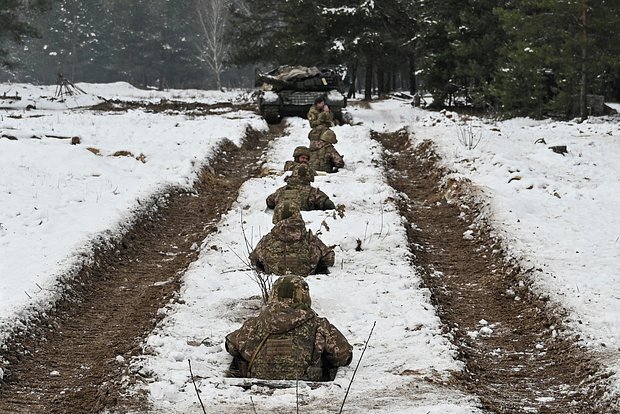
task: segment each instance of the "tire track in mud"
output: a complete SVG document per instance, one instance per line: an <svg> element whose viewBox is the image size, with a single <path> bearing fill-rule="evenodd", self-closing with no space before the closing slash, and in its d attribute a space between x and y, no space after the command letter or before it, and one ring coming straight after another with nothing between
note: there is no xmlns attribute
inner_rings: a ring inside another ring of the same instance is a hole
<svg viewBox="0 0 620 414"><path fill-rule="evenodd" d="M124 395L125 390L134 376L128 374L128 362L132 356L141 354L141 342L161 318L158 311L178 293L184 271L198 257L200 244L207 235L217 230L216 224L237 198L240 186L248 179L261 174L261 160L270 139L283 133L283 126L272 126L268 134L249 130L241 148L227 141L221 145L209 166L204 169L192 192L171 190L164 206L155 213L140 218L117 243L96 252L92 265L86 265L69 284L63 297L48 314L9 340L1 355L6 362L4 382L0 384L0 413L97 413L106 409L126 412L131 409L147 410L145 399L138 395Z"/></svg>
<svg viewBox="0 0 620 414"><path fill-rule="evenodd" d="M565 336L560 315L550 309L545 299L533 294L528 287L526 273L507 260L498 242L491 237L488 228L481 227L473 240L465 240L464 236L477 212L446 201L442 180L445 174L437 162L438 158L428 141L413 149L406 131L402 130L395 133L383 134L373 132L373 137L385 147L384 162L389 184L403 195L397 202L401 213L407 220L407 233L411 248L425 284L432 291L432 298L447 334L458 348L460 358L467 368L454 378L457 386L479 397L485 410L496 413L613 413L612 402L605 398L605 380L608 376L588 351L576 343L577 339L568 330ZM447 190L464 190L457 186Z"/></svg>

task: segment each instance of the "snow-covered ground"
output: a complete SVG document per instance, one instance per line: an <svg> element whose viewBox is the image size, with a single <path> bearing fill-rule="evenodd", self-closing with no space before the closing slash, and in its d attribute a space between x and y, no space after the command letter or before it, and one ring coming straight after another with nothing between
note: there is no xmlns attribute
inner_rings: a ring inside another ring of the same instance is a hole
<svg viewBox="0 0 620 414"><path fill-rule="evenodd" d="M379 147L369 137L369 130L392 131L405 127L412 133L412 144L433 139L453 177L470 179L477 187L484 217L491 222L511 255L518 259L530 273L537 290L568 311L568 321L587 345L608 359L610 368L620 371L620 223L616 212L620 199L620 126L618 118L594 118L584 123L520 119L491 123L468 120L483 137L476 149L468 150L457 139L458 115L417 110L400 100L374 103L371 109L351 108L358 126L337 128L340 149L348 166L336 175L318 177L316 183L338 203L348 206L345 219L333 219L318 211L303 214L310 228L316 231L325 218L331 230L322 229L324 242L337 245L337 264L330 275L308 277L315 309L337 326L355 346L355 363L374 320L378 323L346 405L360 411L416 413L476 412L476 402L443 384L452 371L461 369L449 342L441 334L438 320L417 275L411 270L402 221L388 199L393 193L375 163L381 156ZM0 133L18 140L0 139L0 344L14 322L55 298L60 276L67 274L88 256L96 239L114 237L144 203L170 186L190 186L203 162L224 137L239 143L247 126L266 128L264 122L248 112L201 117L137 112L101 113L78 109L107 99L146 100L175 99L208 103L237 101L241 94L197 91L141 91L126 84L80 85L87 93L61 102L51 100L55 87L1 84L0 95L19 93L21 101L0 100ZM200 258L187 273L180 304L171 305L161 327L146 341L151 354L136 364L154 380L149 385L151 399L161 412L189 412L197 409L186 360L191 358L198 384L211 412L251 412L249 397L253 396L258 412L277 411L290 412L295 403L295 390L283 389L268 397L263 387L243 391L238 380L223 377L230 359L222 347L223 337L259 310L258 287L251 281L238 255L247 256L240 223L254 244L271 228L271 213L264 211L264 198L284 182L279 175L246 182L234 210L221 220L219 231L205 240ZM335 383L312 390L301 384L301 411L326 412L338 407L354 366L341 369ZM295 118L289 127L290 135L273 142L268 166L279 169L297 145L306 143L306 123ZM44 135L80 136L79 146ZM567 145L565 157L547 149L553 145ZM357 238L362 240L363 252L354 251ZM120 150L132 153L113 157ZM24 110L31 103L37 110ZM534 143L543 137L547 144Z"/></svg>
<svg viewBox="0 0 620 414"><path fill-rule="evenodd" d="M620 345L620 220L617 215L620 204L620 117L593 118L583 123L518 118L501 122L482 122L475 118L466 122L473 126L474 136L482 138L478 146L470 151L459 141L457 131L464 122L457 114L427 112L398 101L386 101L372 105L373 110L355 109L354 116L370 127L380 130L394 130L405 127L409 130L414 146L425 140L432 140L436 145L445 165L454 172L451 177L469 179L480 189L479 200L484 206L483 217L489 219L512 256L520 260L525 269L533 269L532 278L538 291L569 312L568 321L575 332L581 335L583 343L600 352L614 370L620 369L618 360ZM568 151L564 156L552 151L547 147L565 145ZM541 138L547 143L534 143Z"/></svg>
<svg viewBox="0 0 620 414"><path fill-rule="evenodd" d="M313 390L302 383L300 390L301 412L337 412L370 329L376 320L376 327L347 401L348 412L421 413L478 413L475 401L445 384L453 371L462 369L454 359L454 350L446 337L441 334L440 322L431 304L428 290L420 287L420 279L410 265L405 229L395 206L387 200L393 194L376 162L381 156L380 146L371 140L368 127L363 126L335 128L339 138L338 148L345 156L347 166L337 174L317 177L316 184L338 204L346 204L346 217L335 219L325 212L303 212L308 227L316 232L324 219L328 222L329 232L323 228L321 238L329 245L337 245L336 265L329 275L308 276L314 309L337 326L355 347L354 361L351 366L340 369L335 381ZM253 282L241 259L247 256L242 227L253 245L271 229L271 212L265 209L265 198L283 183L283 177L278 175L248 181L242 188L236 205L218 226L220 231L204 240L201 255L185 275L180 304L171 305L161 326L147 339L147 355L135 365L154 379L149 385L150 397L158 413L183 413L200 410L189 375L187 359L191 361L207 412L220 413L252 412L250 398L254 400L257 412L293 412L296 398L294 387L275 391L258 386L246 391L238 386L243 380L224 377L232 358L223 349L223 336L239 327L246 318L257 313L260 305L258 286ZM289 135L276 140L269 154L268 168L281 169L295 147L307 143L307 122L297 118L289 120ZM357 238L361 240L363 251L355 251Z"/></svg>
<svg viewBox="0 0 620 414"><path fill-rule="evenodd" d="M41 96L54 88L2 84L0 94L13 95L17 89L24 100L15 102L17 109L0 109L0 134L18 138L14 140L0 138L0 273L0 344L16 320L24 318L33 310L55 299L60 277L67 274L89 256L95 241L112 237L143 208L144 202L171 186L191 186L199 169L217 145L225 138L239 144L248 126L258 129L267 128L263 120L245 111L207 117L145 113L139 110L111 113L67 109L67 103L51 102ZM154 92L137 90L125 84L82 85L83 89L90 90L108 98L121 96L127 99L149 95ZM51 109L21 110L19 106L28 101L46 102ZM75 106L101 101L94 95L79 95ZM48 138L44 135L80 137L80 145L71 145L69 140ZM231 96L224 94L202 93L214 101L229 101ZM167 94L158 92L159 96L172 98L181 93L173 91ZM0 101L0 106L12 108L9 102Z"/></svg>
<svg viewBox="0 0 620 414"><path fill-rule="evenodd" d="M164 91L139 89L125 82L118 82L106 84L97 84L77 83L76 86L84 92L65 97L64 101L57 98L58 89L56 85L8 84L0 84L0 96L19 96L21 100L0 99L0 109L10 108L15 109L26 109L29 105L38 109L51 109L60 110L94 105L101 102L105 99L109 100L158 102L163 99L168 100L196 102L207 104L226 102L238 102L248 100L248 95L245 91L235 90L224 92L209 90L184 89L178 90L173 89Z"/></svg>

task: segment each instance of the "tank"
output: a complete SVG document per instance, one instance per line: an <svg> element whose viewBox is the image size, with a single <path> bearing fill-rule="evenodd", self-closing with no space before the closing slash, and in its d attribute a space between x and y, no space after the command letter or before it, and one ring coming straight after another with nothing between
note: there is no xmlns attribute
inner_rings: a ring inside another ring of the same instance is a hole
<svg viewBox="0 0 620 414"><path fill-rule="evenodd" d="M346 106L346 98L344 94L348 87L346 68L339 66L335 66L322 68L297 66L281 66L267 73L256 73L256 81L255 86L259 88L258 99L258 105L261 114L268 123L279 123L284 116L299 116L305 118L311 106L317 97L322 96L327 104L332 110L334 116L339 122L343 122L343 110Z"/></svg>

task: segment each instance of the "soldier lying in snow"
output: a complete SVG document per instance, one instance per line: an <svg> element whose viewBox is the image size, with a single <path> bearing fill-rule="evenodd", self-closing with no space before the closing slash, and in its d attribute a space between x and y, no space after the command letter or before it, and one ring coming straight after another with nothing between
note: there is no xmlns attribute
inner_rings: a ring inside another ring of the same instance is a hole
<svg viewBox="0 0 620 414"><path fill-rule="evenodd" d="M338 142L335 133L330 129L328 129L321 135L320 140L311 142L310 151L310 166L316 171L321 171L329 173L333 173L338 171L338 168L344 167L344 162L343 158L333 146Z"/></svg>
<svg viewBox="0 0 620 414"><path fill-rule="evenodd" d="M310 182L314 182L314 177L318 174L308 165L310 158L310 149L303 146L299 146L295 148L293 155L293 161L290 160L285 162L284 171L294 171L298 167L302 165L307 166L310 178ZM288 177L286 180L288 181Z"/></svg>
<svg viewBox="0 0 620 414"><path fill-rule="evenodd" d="M250 261L257 270L267 273L279 275L293 274L303 276L319 273L326 273L329 266L333 266L335 261L335 254L332 248L328 247L316 236L306 229L305 224L299 210L289 203L283 203L279 221L270 232L261 239L249 256Z"/></svg>
<svg viewBox="0 0 620 414"><path fill-rule="evenodd" d="M240 367L239 372L241 376L275 380L282 379L318 381L333 380L337 367L349 365L352 358L352 347L343 335L326 318L321 318L312 310L308 284L299 276L284 276L275 281L269 303L258 316L248 319L241 328L226 336L226 350L236 359L232 364Z"/></svg>
<svg viewBox="0 0 620 414"><path fill-rule="evenodd" d="M315 179L312 173L314 169L302 164L293 169L292 174L286 180L287 184L279 189L274 193L268 196L266 200L267 207L271 209L276 209L278 204L285 202L289 202L301 211L318 210L326 210L335 209L335 205L326 194L317 188L311 186L310 182ZM278 221L274 218L274 224Z"/></svg>

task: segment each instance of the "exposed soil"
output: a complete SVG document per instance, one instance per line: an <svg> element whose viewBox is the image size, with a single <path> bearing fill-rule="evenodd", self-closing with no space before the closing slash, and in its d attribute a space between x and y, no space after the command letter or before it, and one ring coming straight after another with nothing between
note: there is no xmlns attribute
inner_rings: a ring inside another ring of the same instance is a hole
<svg viewBox="0 0 620 414"><path fill-rule="evenodd" d="M412 149L407 132L401 132L373 135L387 150L384 159L390 185L406 196L397 200L401 213L409 222L407 231L416 266L420 269L425 285L432 291L432 298L448 335L453 341L466 368L454 381L465 390L478 396L484 408L494 413L611 413L610 402L603 399L606 376L592 355L576 343L576 337L564 329L561 318L545 299L533 293L528 286L526 274L503 253L499 242L491 237L488 227L475 228L474 239L463 239L477 211L469 210L457 201L447 202L442 182L445 173L437 164L437 157L429 142ZM464 194L468 184L450 183L452 193L459 190Z"/></svg>
<svg viewBox="0 0 620 414"><path fill-rule="evenodd" d="M127 379L128 362L131 357L140 354L142 341L160 319L158 312L178 291L184 271L198 256L197 246L209 234L217 230L216 224L237 197L240 186L249 178L260 175L261 158L270 139L284 131L276 125L268 134L248 131L245 143L239 148L229 142L222 145L209 166L205 168L193 192L170 190L167 202L152 215L140 218L116 245L96 251L94 263L83 268L67 287L67 292L53 310L24 332L13 337L1 356L11 363L5 367L5 378L0 387L0 413L96 413L108 409L126 412L130 408L145 409L145 398L123 395Z"/></svg>
<svg viewBox="0 0 620 414"><path fill-rule="evenodd" d="M243 110L256 112L257 108L256 104L252 103L233 103L227 102L211 104L196 102L188 102L162 99L158 102L138 101L112 100L106 100L89 108L89 109L99 111L113 112L126 111L136 109L141 109L147 112L155 113L164 112L175 114L182 112L195 115L205 115L220 114L232 111Z"/></svg>

